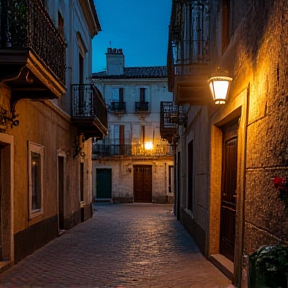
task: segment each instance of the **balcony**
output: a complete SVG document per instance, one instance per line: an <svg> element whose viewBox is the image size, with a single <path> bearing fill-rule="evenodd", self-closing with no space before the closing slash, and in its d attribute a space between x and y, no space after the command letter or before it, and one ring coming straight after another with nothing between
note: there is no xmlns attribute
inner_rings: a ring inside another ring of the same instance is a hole
<svg viewBox="0 0 288 288"><path fill-rule="evenodd" d="M111 102L110 110L111 112L112 113L116 115L121 115L126 113L126 102Z"/></svg>
<svg viewBox="0 0 288 288"><path fill-rule="evenodd" d="M182 126L186 127L187 121L187 113L189 106L190 105L186 105L180 106L175 104L175 103L167 101L161 101L160 106L160 133L162 138L167 140L170 143L172 143L173 137L177 132L177 129L179 125L184 125Z"/></svg>
<svg viewBox="0 0 288 288"><path fill-rule="evenodd" d="M101 144L94 143L93 145L92 152L95 158L99 158L113 156L147 156L151 157L156 156L154 157L163 156L171 156L172 154L172 148L169 144L165 142L166 143L158 143L154 145L153 149L149 150L145 149L143 144L119 144L115 145Z"/></svg>
<svg viewBox="0 0 288 288"><path fill-rule="evenodd" d="M66 44L58 32L40 0L1 0L0 6L0 81L10 87L11 91L11 110L15 106L17 101L24 98L29 99L49 99L58 98L65 93L65 56Z"/></svg>
<svg viewBox="0 0 288 288"><path fill-rule="evenodd" d="M103 98L100 92L94 85L86 84L77 84L72 86L72 123L77 126L79 134L84 134L86 140L87 138L94 137L99 139L103 139L106 136L108 131L107 108Z"/></svg>
<svg viewBox="0 0 288 288"><path fill-rule="evenodd" d="M179 105L185 104L196 105L205 105L210 102L209 91L207 80L211 74L210 47L210 29L209 1L205 0L193 0L189 1L173 1L170 25L169 28L169 37L167 66L168 70L168 83L169 91L174 93L174 102ZM191 11L186 14L185 11ZM189 27L186 24L191 23Z"/></svg>

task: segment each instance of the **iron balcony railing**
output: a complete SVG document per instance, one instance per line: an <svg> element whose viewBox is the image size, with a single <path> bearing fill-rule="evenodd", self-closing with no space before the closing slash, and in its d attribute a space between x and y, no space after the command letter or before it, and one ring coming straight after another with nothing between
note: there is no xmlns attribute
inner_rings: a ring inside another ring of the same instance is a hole
<svg viewBox="0 0 288 288"><path fill-rule="evenodd" d="M97 117L103 126L107 127L108 123L107 116L107 108L104 100L100 92L94 85L88 84L76 84L78 85L72 84L72 99L73 103L72 110L72 117L79 118Z"/></svg>
<svg viewBox="0 0 288 288"><path fill-rule="evenodd" d="M197 64L208 63L210 60L210 44L209 40L196 40L186 39L188 40L183 40L177 44L174 42L171 43L172 46L173 62L176 65L188 65Z"/></svg>
<svg viewBox="0 0 288 288"><path fill-rule="evenodd" d="M164 143L156 144L152 147L154 148L150 150L145 149L144 144L100 144L94 143L92 149L93 154L99 157L115 156L119 155L128 156L168 156L172 155L172 146L166 143L166 142Z"/></svg>
<svg viewBox="0 0 288 288"><path fill-rule="evenodd" d="M160 129L163 128L163 129L168 128L166 129L176 128L176 125L184 125L184 127L187 120L187 114L189 106L190 105L176 105L175 103L167 101L162 101L160 104Z"/></svg>
<svg viewBox="0 0 288 288"><path fill-rule="evenodd" d="M174 103L170 101L161 101L160 106L160 131L161 137L171 142L173 137L176 132L178 125L182 125L185 127L187 123L187 113L189 106L190 105L177 105Z"/></svg>
<svg viewBox="0 0 288 288"><path fill-rule="evenodd" d="M0 49L30 49L35 52L38 56L63 83L65 83L65 53L66 45L60 34L55 27L49 15L45 9L41 0L0 0Z"/></svg>
<svg viewBox="0 0 288 288"><path fill-rule="evenodd" d="M191 75L199 73L199 68L202 65L206 66L211 62L210 39L210 4L209 0L195 0L183 1L173 0L173 5L171 15L171 19L169 27L168 64L167 62L168 70L169 89L171 90L173 86L173 77L177 75ZM201 69L208 69L206 68L200 68Z"/></svg>
<svg viewBox="0 0 288 288"><path fill-rule="evenodd" d="M135 102L135 112L148 112L149 110L148 111L149 106L149 102Z"/></svg>
<svg viewBox="0 0 288 288"><path fill-rule="evenodd" d="M110 111L112 112L116 112L114 113L120 112L125 113L126 111L126 102L111 102Z"/></svg>

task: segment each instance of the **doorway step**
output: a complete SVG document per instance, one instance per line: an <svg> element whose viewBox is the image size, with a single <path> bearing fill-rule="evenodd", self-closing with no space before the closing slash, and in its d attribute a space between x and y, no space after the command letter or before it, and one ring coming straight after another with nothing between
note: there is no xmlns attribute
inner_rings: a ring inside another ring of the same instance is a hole
<svg viewBox="0 0 288 288"><path fill-rule="evenodd" d="M232 280L234 271L234 263L230 260L224 256L220 254L212 254L209 259L216 268L220 270L225 276L231 280Z"/></svg>

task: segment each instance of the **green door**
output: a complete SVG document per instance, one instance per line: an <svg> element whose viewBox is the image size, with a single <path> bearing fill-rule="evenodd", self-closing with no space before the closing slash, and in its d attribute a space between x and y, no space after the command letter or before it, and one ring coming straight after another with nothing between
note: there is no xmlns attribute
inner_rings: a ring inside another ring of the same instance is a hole
<svg viewBox="0 0 288 288"><path fill-rule="evenodd" d="M111 174L112 176L112 170L110 169L96 169L96 199L111 199L111 195L112 179Z"/></svg>

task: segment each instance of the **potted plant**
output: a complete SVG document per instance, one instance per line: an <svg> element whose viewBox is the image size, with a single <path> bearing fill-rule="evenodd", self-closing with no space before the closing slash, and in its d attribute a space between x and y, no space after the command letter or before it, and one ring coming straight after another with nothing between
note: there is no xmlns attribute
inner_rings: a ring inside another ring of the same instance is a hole
<svg viewBox="0 0 288 288"><path fill-rule="evenodd" d="M288 288L288 246L280 244L269 246L263 246L249 256L249 287L254 288Z"/></svg>

